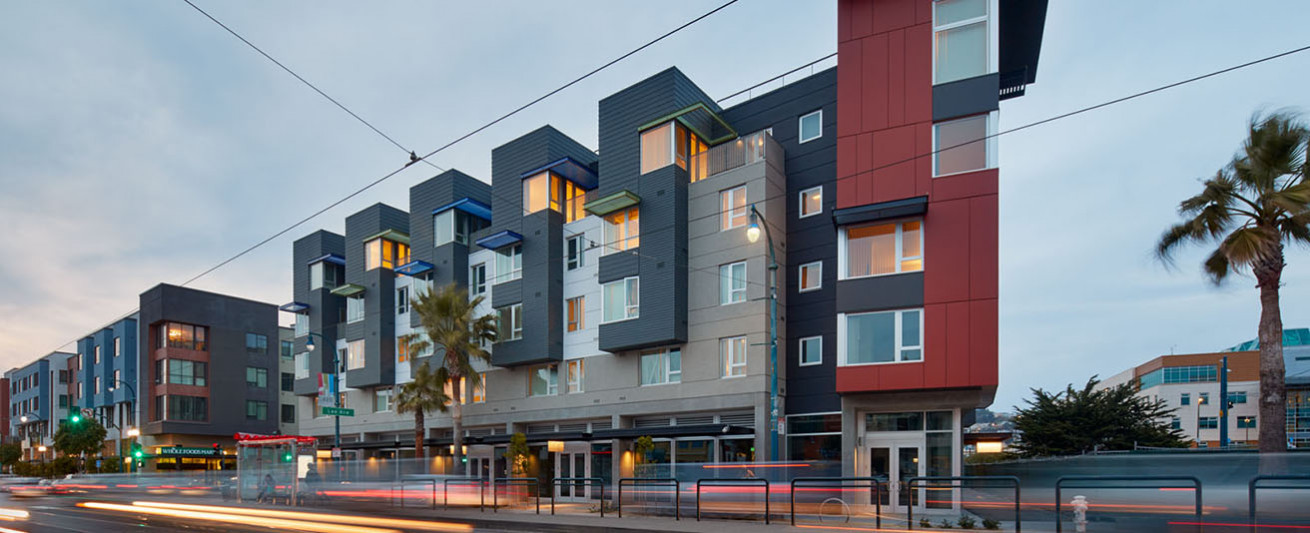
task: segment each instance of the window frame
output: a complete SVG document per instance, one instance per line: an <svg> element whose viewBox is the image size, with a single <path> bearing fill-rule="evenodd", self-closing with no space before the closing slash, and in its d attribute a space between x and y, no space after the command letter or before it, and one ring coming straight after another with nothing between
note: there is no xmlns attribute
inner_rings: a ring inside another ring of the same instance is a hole
<svg viewBox="0 0 1310 533"><path fill-rule="evenodd" d="M585 253L586 247L584 246L585 234L578 234L566 237L565 248L565 267L566 271L573 271L585 266Z"/></svg>
<svg viewBox="0 0 1310 533"><path fill-rule="evenodd" d="M485 294L487 289L487 263L484 261L469 267L469 282L468 280L469 293L471 297L477 297ZM481 279L477 278L480 270Z"/></svg>
<svg viewBox="0 0 1310 533"><path fill-rule="evenodd" d="M747 227L750 222L750 205L747 184L737 186L725 189L719 191L719 203L720 233L743 227ZM736 207L734 202L739 192L743 202L742 207ZM742 210L740 214L736 213L738 209Z"/></svg>
<svg viewBox="0 0 1310 533"><path fill-rule="evenodd" d="M639 355L638 364L638 385L644 387L677 384L681 383L682 370L681 359L681 348L667 348L665 349L643 352ZM659 380L646 384L642 372L645 367L640 360L647 357L658 357L660 369ZM672 355L676 351L678 355L678 370L672 370Z"/></svg>
<svg viewBox="0 0 1310 533"><path fill-rule="evenodd" d="M630 251L639 248L641 232L640 227L640 206L631 206L602 216L602 230L605 243L602 255ZM621 218L621 222L611 220ZM635 227L635 231L628 231Z"/></svg>
<svg viewBox="0 0 1310 533"><path fill-rule="evenodd" d="M373 412L393 412L393 407L394 391L389 387L380 387L373 390ZM386 397L386 404L384 409L379 409L379 398Z"/></svg>
<svg viewBox="0 0 1310 533"><path fill-rule="evenodd" d="M408 314L410 310L410 299L409 295L411 286L395 287L396 297L396 311L397 315L401 315Z"/></svg>
<svg viewBox="0 0 1310 533"><path fill-rule="evenodd" d="M630 276L622 279L601 284L602 296L602 325L621 322L640 318L640 276ZM606 293L607 287L622 284L622 288L624 296L624 318L608 319L609 313L609 299ZM635 284L637 297L635 304L626 298L634 292L628 286L629 281Z"/></svg>
<svg viewBox="0 0 1310 533"><path fill-rule="evenodd" d="M301 352L293 355L294 366L292 370L296 380L307 379L310 377L309 352ZM303 368L303 376L302 373L302 366Z"/></svg>
<svg viewBox="0 0 1310 533"><path fill-rule="evenodd" d="M366 351L366 339L359 339L346 342L346 353L345 362L347 371L362 369L367 366Z"/></svg>
<svg viewBox="0 0 1310 533"><path fill-rule="evenodd" d="M677 164L678 159L677 152L676 133L677 123L674 119L670 121L654 126L639 132L639 162L639 175L643 175L670 166ZM645 144L648 135L653 138L657 136L657 132L667 127L667 145L669 148L667 156L667 163L654 166L648 167L645 158L647 152Z"/></svg>
<svg viewBox="0 0 1310 533"><path fill-rule="evenodd" d="M823 335L801 337L798 342L797 362L798 366L815 366L822 365L823 361ZM807 351L806 348L807 341L817 341L818 347L818 356L817 360L806 362L806 356Z"/></svg>
<svg viewBox="0 0 1310 533"><path fill-rule="evenodd" d="M722 379L733 379L746 377L748 372L749 354L749 345L747 336L742 335L738 336L719 338L720 356L720 370ZM734 361L736 353L736 347L741 347L741 362Z"/></svg>
<svg viewBox="0 0 1310 533"><path fill-rule="evenodd" d="M817 291L822 289L823 264L822 260L810 262L799 265L797 271L797 293L803 293ZM817 280L817 284L811 287L804 286L805 274L806 269L815 269L817 273L810 278Z"/></svg>
<svg viewBox="0 0 1310 533"><path fill-rule="evenodd" d="M944 24L938 24L936 6L933 6L932 15L932 46L931 55L932 84L935 85L966 80L996 72L998 67L997 63L998 51L991 20L997 6L993 5L995 0L982 0L986 10L983 15ZM983 71L973 76L948 80L939 80L937 71L938 55L938 33L972 25L982 23L985 31L986 46Z"/></svg>
<svg viewBox="0 0 1310 533"><path fill-rule="evenodd" d="M527 374L527 398L551 396L555 396L559 395L558 383L559 373L558 363L550 363L529 366ZM533 387L534 376L541 369L548 369L548 378L546 386L547 390L540 394L536 394Z"/></svg>
<svg viewBox="0 0 1310 533"><path fill-rule="evenodd" d="M744 303L748 302L749 275L747 260L720 265L719 272L719 305L724 306ZM739 266L742 273L740 289L732 285L737 279L733 272Z"/></svg>
<svg viewBox="0 0 1310 533"><path fill-rule="evenodd" d="M496 342L508 342L521 340L523 335L522 302L502 307L496 309L497 313L498 333L503 333L504 329L501 325L505 322L504 314L507 309L510 313L509 322L509 337L499 337Z"/></svg>
<svg viewBox="0 0 1310 533"><path fill-rule="evenodd" d="M931 133L932 147L931 170L933 178L948 177L994 169L997 167L996 152L997 146L995 137L998 112L994 111L985 113L953 118L932 123ZM984 148L984 167L958 171L943 174L939 172L939 157L941 149L939 141L939 126L977 119L981 117L984 121L984 138L978 141L982 143Z"/></svg>
<svg viewBox="0 0 1310 533"><path fill-rule="evenodd" d="M576 332L586 330L586 325L585 315L586 309L586 298L585 294L565 299L566 321L565 332Z"/></svg>
<svg viewBox="0 0 1310 533"><path fill-rule="evenodd" d="M797 132L798 144L802 144L816 140L823 137L823 111L821 108L816 110L799 116L797 124L798 125ZM804 122L807 118L817 116L818 122L818 130L817 135L808 138L804 137Z"/></svg>
<svg viewBox="0 0 1310 533"><path fill-rule="evenodd" d="M837 343L838 353L837 363L839 367L850 367L897 364L912 364L923 363L926 359L924 323L925 325L925 308L904 308L900 309L845 313L839 313L837 323ZM850 363L849 358L849 348L848 344L849 330L848 321L850 317L881 314L894 313L893 331L894 335L893 346L894 359L890 361L879 361ZM903 318L905 313L918 311L918 319L919 343L915 345L905 345L902 338L904 333ZM918 360L902 360L902 354L907 350L918 350L920 354Z"/></svg>
<svg viewBox="0 0 1310 533"><path fill-rule="evenodd" d="M823 186L819 185L801 190L798 194L798 219L803 219L822 214L824 210L823 203ZM818 191L819 197L819 206L818 210L810 213L806 213L806 195Z"/></svg>
<svg viewBox="0 0 1310 533"><path fill-rule="evenodd" d="M358 296L352 296L346 297L346 324L355 323L364 321L367 314L364 297L362 295Z"/></svg>
<svg viewBox="0 0 1310 533"><path fill-rule="evenodd" d="M522 243L517 243L512 245L496 250L495 267L496 265L495 280L492 285L504 283L522 278ZM508 269L502 272L502 266Z"/></svg>
<svg viewBox="0 0 1310 533"><path fill-rule="evenodd" d="M922 272L926 269L925 251L926 233L926 226L923 218L911 218L888 221L854 224L842 226L838 232L838 281L898 275L911 273ZM859 227L888 225L895 224L895 253L894 262L897 270L892 272L853 276L849 275L850 269L850 255L848 251L850 240L848 236L849 229ZM904 224L916 221L919 225L919 256L904 256ZM920 261L920 268L916 270L903 270L902 262L916 258Z"/></svg>
<svg viewBox="0 0 1310 533"><path fill-rule="evenodd" d="M248 387L267 388L268 372L267 368L262 367L246 366L246 378L245 382ZM254 379L253 383L251 380L252 376Z"/></svg>
<svg viewBox="0 0 1310 533"><path fill-rule="evenodd" d="M569 394L585 392L584 384L585 380L585 359L573 359L565 362L565 372L566 376L565 383L566 387L564 393Z"/></svg>

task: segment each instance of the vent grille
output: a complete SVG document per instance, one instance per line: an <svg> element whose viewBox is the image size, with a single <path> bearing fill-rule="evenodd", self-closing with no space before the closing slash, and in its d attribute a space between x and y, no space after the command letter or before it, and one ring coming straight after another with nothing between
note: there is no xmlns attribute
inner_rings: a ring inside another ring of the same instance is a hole
<svg viewBox="0 0 1310 533"><path fill-rule="evenodd" d="M720 422L724 424L746 427L754 427L755 418L753 413L741 413L739 414L726 414L720 416Z"/></svg>
<svg viewBox="0 0 1310 533"><path fill-rule="evenodd" d="M669 426L671 421L670 417L645 417L643 418L639 418L634 421L634 427L639 428L649 428Z"/></svg>
<svg viewBox="0 0 1310 533"><path fill-rule="evenodd" d="M493 434L493 430L490 428L478 428L476 429L471 429L467 430L468 436L478 437L487 436Z"/></svg>
<svg viewBox="0 0 1310 533"><path fill-rule="evenodd" d="M592 431L607 430L612 428L612 421L608 420L603 421L591 422L591 427Z"/></svg>
<svg viewBox="0 0 1310 533"><path fill-rule="evenodd" d="M527 426L527 434L544 433L550 433L555 431L555 424L535 424Z"/></svg>
<svg viewBox="0 0 1310 533"><path fill-rule="evenodd" d="M557 427L560 432L586 432L588 425L584 422L585 423L561 424Z"/></svg>
<svg viewBox="0 0 1310 533"><path fill-rule="evenodd" d="M678 426L699 425L711 424L714 423L712 415L705 415L701 416L679 416L676 420Z"/></svg>

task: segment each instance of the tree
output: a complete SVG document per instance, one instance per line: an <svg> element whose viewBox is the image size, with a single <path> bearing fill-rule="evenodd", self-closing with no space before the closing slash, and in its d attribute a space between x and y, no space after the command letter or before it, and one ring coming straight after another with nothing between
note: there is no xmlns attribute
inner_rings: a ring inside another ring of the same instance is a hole
<svg viewBox="0 0 1310 533"><path fill-rule="evenodd" d="M1152 401L1137 395L1140 385L1134 382L1097 390L1097 377L1091 377L1082 389L1076 389L1070 384L1065 391L1054 393L1032 388L1034 398L1026 400L1027 408L1016 408L1015 427L1022 432L1022 438L1015 446L1023 456L1052 456L1080 454L1097 450L1131 450L1137 445L1153 447L1184 447L1188 445L1179 431L1171 428L1169 420L1175 409L1168 409L1162 400Z"/></svg>
<svg viewBox="0 0 1310 533"><path fill-rule="evenodd" d="M101 449L107 434L106 429L96 420L83 417L78 422L61 421L59 427L54 436L54 448L68 456L80 456L98 453Z"/></svg>
<svg viewBox="0 0 1310 533"><path fill-rule="evenodd" d="M415 334L402 337L401 342L406 343L412 369L411 374L411 381L401 386L396 399L396 410L400 413L413 413L415 418L415 436L416 456L420 456L424 459L423 468L427 468L427 449L423 443L425 439L425 413L445 408L448 399L443 387L447 379L445 368L433 369L426 360L420 364L415 362L414 349L422 343Z"/></svg>
<svg viewBox="0 0 1310 533"><path fill-rule="evenodd" d="M526 440L526 436L520 432L515 432L511 437L507 450L504 455L507 459L510 466L512 476L520 476L526 474L529 460L531 453Z"/></svg>
<svg viewBox="0 0 1310 533"><path fill-rule="evenodd" d="M458 472L466 474L466 466L463 461L462 408L464 388L471 392L482 385L475 362L490 365L490 353L483 347L484 343L494 342L497 337L497 325L494 315L476 316L476 309L484 298L480 296L470 300L467 290L454 282L441 288L418 296L412 304L411 311L417 313L428 343L441 350L440 368L445 370L444 382L450 385L449 401L452 418L454 453L453 460ZM422 340L415 344L424 350L427 346ZM445 402L439 409L447 410Z"/></svg>
<svg viewBox="0 0 1310 533"><path fill-rule="evenodd" d="M1185 219L1163 233L1157 246L1157 255L1168 264L1174 251L1185 243L1218 244L1203 264L1203 270L1213 283L1220 284L1231 274L1253 273L1259 291L1261 306L1258 333L1260 357L1259 448L1262 453L1286 451L1286 432L1285 373L1282 344L1283 330L1279 298L1285 244L1310 244L1310 171L1307 167L1306 153L1310 130L1300 118L1290 113L1280 112L1263 117L1256 115L1251 119L1247 139L1231 161L1203 183L1203 191L1181 202L1177 211Z"/></svg>
<svg viewBox="0 0 1310 533"><path fill-rule="evenodd" d="M21 444L14 442L9 443L0 444L0 465L12 468L21 459L22 453L22 449Z"/></svg>

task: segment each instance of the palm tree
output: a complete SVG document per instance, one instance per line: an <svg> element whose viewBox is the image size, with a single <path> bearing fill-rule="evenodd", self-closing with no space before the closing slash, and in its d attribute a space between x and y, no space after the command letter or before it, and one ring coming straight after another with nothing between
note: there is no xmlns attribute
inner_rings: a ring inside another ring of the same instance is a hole
<svg viewBox="0 0 1310 533"><path fill-rule="evenodd" d="M425 437L425 413L444 409L449 400L443 387L447 380L447 374L444 368L431 368L426 361L420 364L416 364L414 355L425 348L426 342L417 335L410 334L401 338L401 342L406 343L406 353L410 355L412 381L402 385L397 396L395 409L400 413L413 413L415 418L415 436L416 456L423 459L423 468L425 472L428 465L427 449L423 444Z"/></svg>
<svg viewBox="0 0 1310 533"><path fill-rule="evenodd" d="M481 385L481 377L474 362L490 365L490 353L482 347L485 343L494 342L497 336L497 325L494 315L476 316L476 309L484 298L480 296L470 300L466 289L454 282L439 289L417 296L410 311L418 313L420 323L430 342L442 351L440 368L445 371L445 382L450 385L450 405L454 438L453 462L457 470L466 470L463 460L462 382L470 392Z"/></svg>
<svg viewBox="0 0 1310 533"><path fill-rule="evenodd" d="M1157 255L1168 263L1173 251L1184 243L1218 244L1203 264L1204 273L1217 285L1233 273L1253 273L1260 291L1261 311L1258 334L1260 356L1259 447L1261 452L1285 451L1286 445L1285 412L1285 373L1282 344L1283 329L1279 301L1279 288L1284 268L1284 244L1310 244L1310 171L1307 167L1306 153L1310 130L1298 116L1285 112L1277 112L1264 117L1256 115L1251 120L1247 139L1230 163L1204 182L1202 193L1180 202L1179 211L1184 220L1168 229L1157 244Z"/></svg>

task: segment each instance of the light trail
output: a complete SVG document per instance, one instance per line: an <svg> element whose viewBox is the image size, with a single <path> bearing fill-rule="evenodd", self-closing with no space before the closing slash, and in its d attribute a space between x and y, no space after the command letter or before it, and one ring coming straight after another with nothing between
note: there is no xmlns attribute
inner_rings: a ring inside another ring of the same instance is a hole
<svg viewBox="0 0 1310 533"><path fill-rule="evenodd" d="M1238 523L1192 522L1172 521L1168 525L1197 526L1230 527L1237 528L1250 528L1257 529L1261 528L1282 529L1310 530L1310 526L1292 525L1274 525Z"/></svg>
<svg viewBox="0 0 1310 533"><path fill-rule="evenodd" d="M0 508L0 520L7 521L27 520L30 517L28 511L18 509Z"/></svg>
<svg viewBox="0 0 1310 533"><path fill-rule="evenodd" d="M164 509L205 512L219 512L249 516L280 518L292 520L304 520L350 524L391 527L429 531L462 532L472 531L472 526L467 524L384 518L371 516L341 515L236 507L137 501L132 503L135 506L156 509Z"/></svg>
<svg viewBox="0 0 1310 533"><path fill-rule="evenodd" d="M397 530L318 522L303 521L264 517L246 516L236 514L179 510L97 502L84 502L76 505L84 508L138 514L142 514L208 521L231 524L237 524L289 530L308 531L319 533L402 533Z"/></svg>

